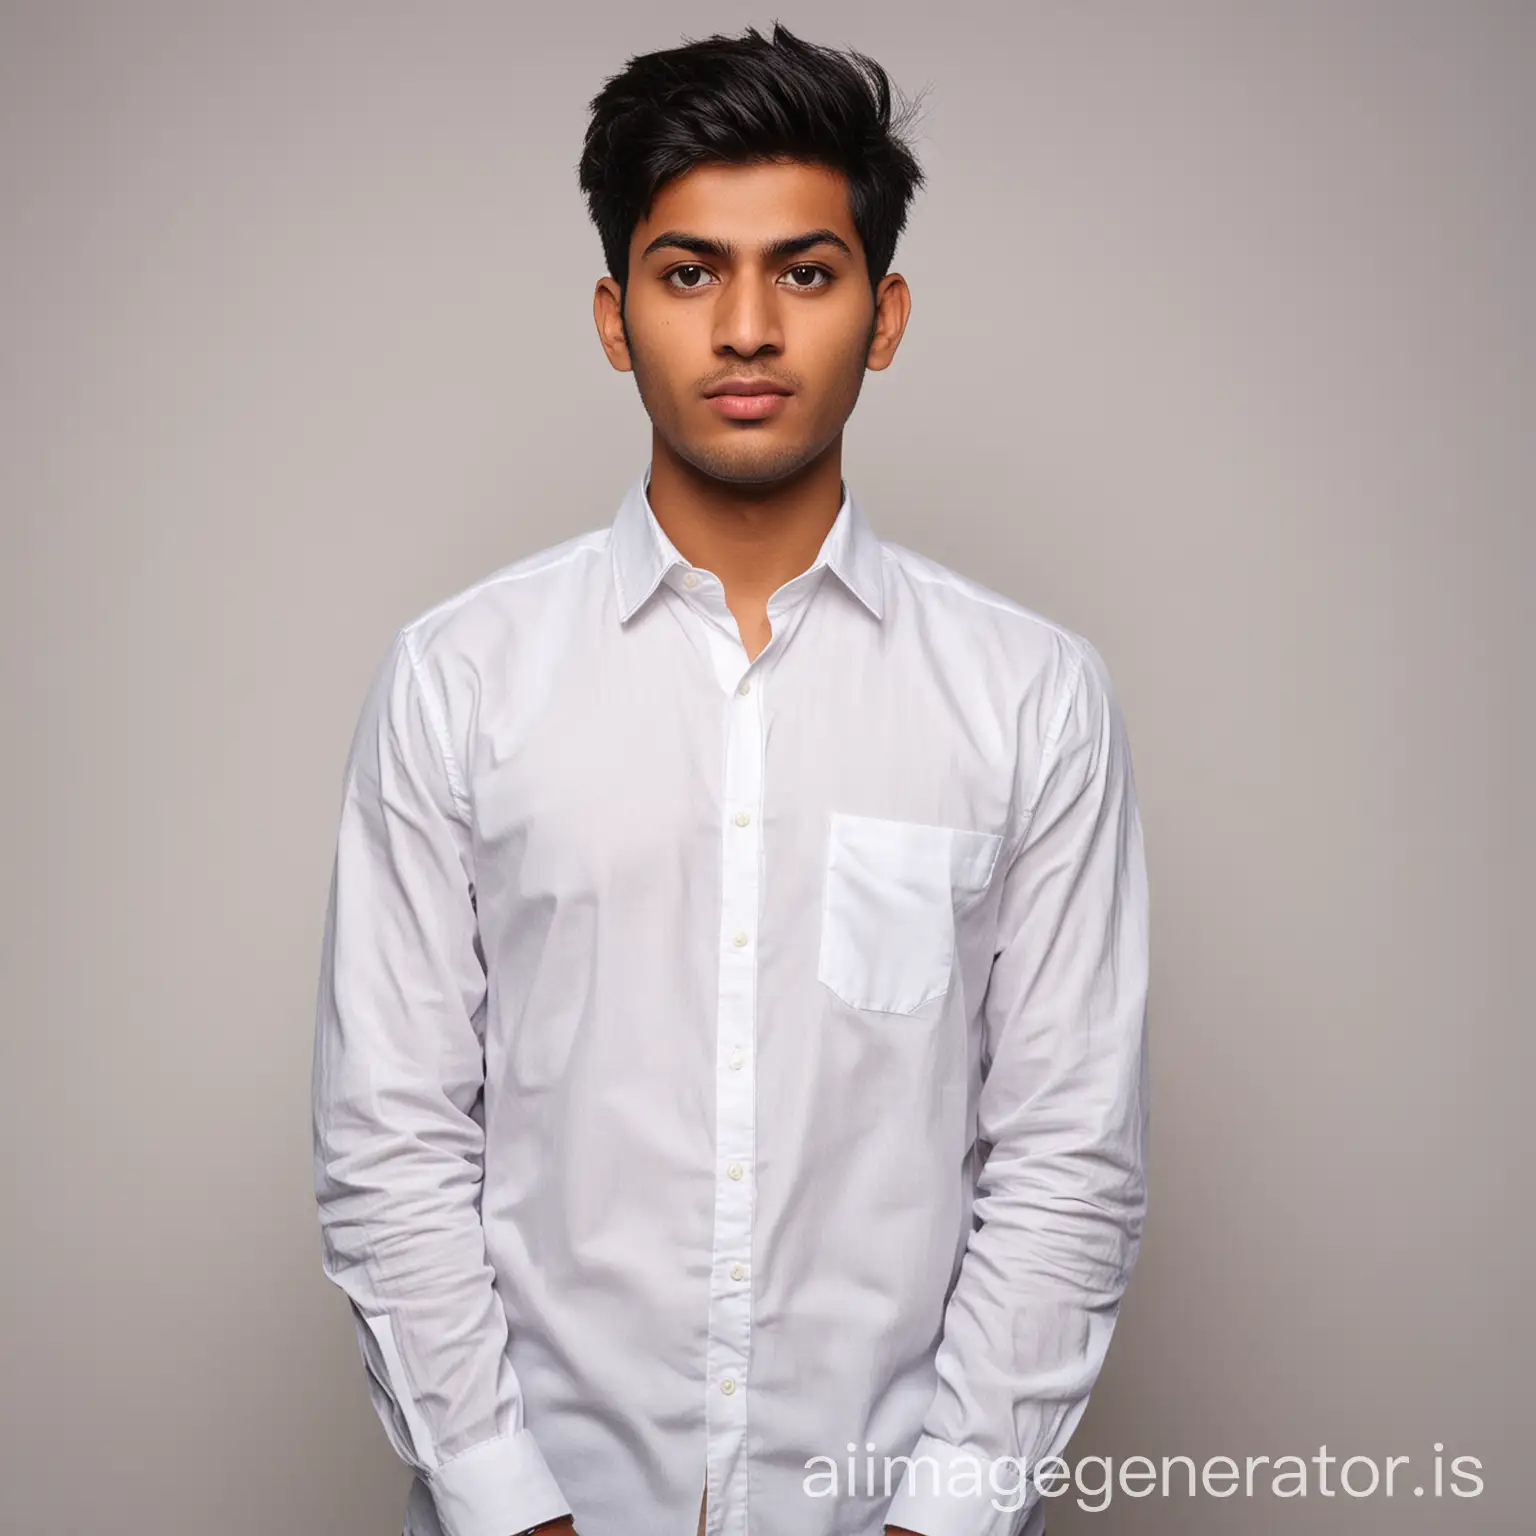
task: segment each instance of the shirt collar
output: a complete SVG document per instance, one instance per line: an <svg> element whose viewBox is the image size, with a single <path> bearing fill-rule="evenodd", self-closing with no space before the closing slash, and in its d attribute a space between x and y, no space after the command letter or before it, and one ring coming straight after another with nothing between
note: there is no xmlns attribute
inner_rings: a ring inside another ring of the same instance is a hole
<svg viewBox="0 0 1536 1536"><path fill-rule="evenodd" d="M628 620L646 601L673 564L689 564L666 535L648 502L649 468L648 464L627 489L612 525L611 542L613 569L621 622ZM881 541L843 480L843 498L836 517L810 569L825 563L877 619L882 617L884 593Z"/></svg>

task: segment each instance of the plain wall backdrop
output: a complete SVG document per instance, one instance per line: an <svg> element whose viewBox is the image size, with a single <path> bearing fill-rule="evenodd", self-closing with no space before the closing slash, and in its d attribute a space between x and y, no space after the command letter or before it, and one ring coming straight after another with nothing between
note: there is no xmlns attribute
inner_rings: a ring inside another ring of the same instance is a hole
<svg viewBox="0 0 1536 1536"><path fill-rule="evenodd" d="M929 177L897 255L915 306L895 367L869 378L846 437L845 470L877 527L1091 637L1106 657L1128 716L1149 853L1153 945L1151 1195L1145 1243L1106 1368L1069 1456L1411 1456L1395 1496L1273 1498L1153 1495L1090 1514L1059 1498L1052 1533L1527 1532L1531 1365L1532 755L1536 6L1475 0L873 4L266 4L44 3L0 6L0 465L4 637L3 1422L0 1527L10 1536L397 1536L407 1479L373 1414L344 1298L321 1277L310 1168L310 1058L320 935L346 747L370 672L405 619L520 555L609 520L650 439L632 380L607 368L589 316L601 255L574 180L587 100L630 54L778 17L810 39L873 53L909 95L927 89L917 148ZM1482 1460L1481 1498L1425 1497L1435 1445Z"/></svg>

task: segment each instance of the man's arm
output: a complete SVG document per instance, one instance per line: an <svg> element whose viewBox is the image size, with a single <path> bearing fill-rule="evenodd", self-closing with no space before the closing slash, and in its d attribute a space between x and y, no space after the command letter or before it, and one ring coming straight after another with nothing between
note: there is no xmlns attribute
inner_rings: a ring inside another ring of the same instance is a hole
<svg viewBox="0 0 1536 1536"><path fill-rule="evenodd" d="M446 1536L508 1536L570 1510L524 1422L521 1388L507 1358L507 1321L494 1287L478 1210L483 1160L483 1039L486 978L474 903L468 804L443 717L406 632L400 632L373 680L348 753L338 838L324 930L313 1061L314 1174L325 1274L349 1297L375 1409L398 1456L425 1478Z"/></svg>
<svg viewBox="0 0 1536 1536"><path fill-rule="evenodd" d="M947 1308L936 1362L939 1384L906 1475L886 1514L889 1527L934 1536L1008 1536L1041 1497L1032 1486L1036 1466L1064 1449L1082 1415L1105 1355L1140 1242L1146 1202L1148 899L1142 835L1124 721L1102 659L1092 645L1076 636L1059 642L1039 776L1002 890L997 953L983 1006L985 1034L977 1132L989 1148L978 1184L975 1227Z"/></svg>

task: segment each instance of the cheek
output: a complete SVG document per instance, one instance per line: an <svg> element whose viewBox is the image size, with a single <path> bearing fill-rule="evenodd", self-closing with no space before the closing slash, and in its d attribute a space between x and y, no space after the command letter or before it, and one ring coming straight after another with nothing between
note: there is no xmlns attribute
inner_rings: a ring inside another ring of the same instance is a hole
<svg viewBox="0 0 1536 1536"><path fill-rule="evenodd" d="M629 348L631 363L638 392L648 412L654 416L658 411L669 415L669 405L676 393L669 375L664 347L658 348L655 337L649 335L644 343L638 341L632 324Z"/></svg>
<svg viewBox="0 0 1536 1536"><path fill-rule="evenodd" d="M864 371L868 348L865 329L839 329L838 333L818 338L812 366L813 376L821 382L816 396L831 411L845 408L857 396Z"/></svg>

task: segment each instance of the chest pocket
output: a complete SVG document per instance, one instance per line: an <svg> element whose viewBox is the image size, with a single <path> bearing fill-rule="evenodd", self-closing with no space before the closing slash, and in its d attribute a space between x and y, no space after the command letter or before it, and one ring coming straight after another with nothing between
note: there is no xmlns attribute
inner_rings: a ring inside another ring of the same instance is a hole
<svg viewBox="0 0 1536 1536"><path fill-rule="evenodd" d="M906 1014L948 991L954 959L956 914L986 890L1002 841L998 834L833 811L830 817L817 978L851 1007Z"/></svg>

